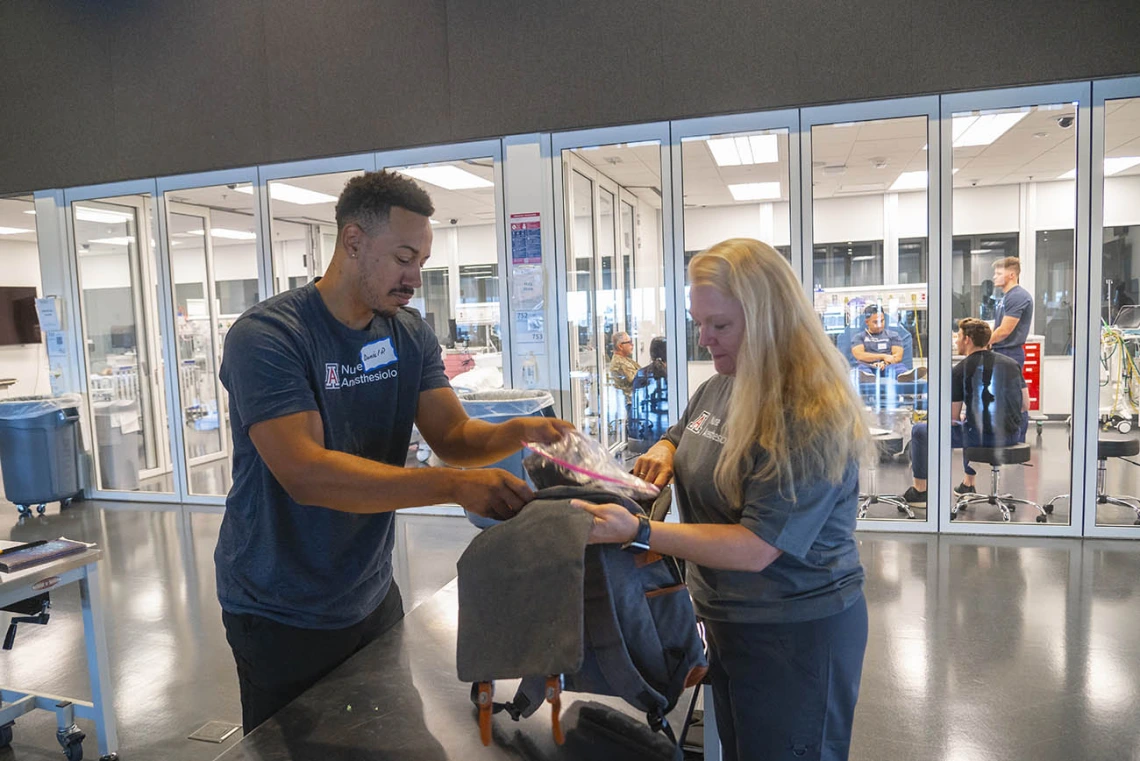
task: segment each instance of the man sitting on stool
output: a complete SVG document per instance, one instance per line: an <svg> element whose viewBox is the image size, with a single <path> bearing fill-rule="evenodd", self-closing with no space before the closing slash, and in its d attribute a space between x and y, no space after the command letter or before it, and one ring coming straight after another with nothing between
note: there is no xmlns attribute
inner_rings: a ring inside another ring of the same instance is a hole
<svg viewBox="0 0 1140 761"><path fill-rule="evenodd" d="M1029 397L1020 368L1014 360L987 349L993 332L987 322L967 317L959 322L956 338L956 352L966 357L952 369L951 396L951 448L1008 446L1018 443L1020 430L1029 410ZM911 504L927 504L927 471L928 425L920 422L912 428L911 461L914 483L902 496ZM975 472L964 459L964 481L954 490L956 494L975 493Z"/></svg>
<svg viewBox="0 0 1140 761"><path fill-rule="evenodd" d="M852 344L851 352L858 363L858 371L874 375L882 372L893 376L908 369L901 364L904 354L903 340L895 330L885 327L885 315L878 305L871 304L864 309L865 330Z"/></svg>

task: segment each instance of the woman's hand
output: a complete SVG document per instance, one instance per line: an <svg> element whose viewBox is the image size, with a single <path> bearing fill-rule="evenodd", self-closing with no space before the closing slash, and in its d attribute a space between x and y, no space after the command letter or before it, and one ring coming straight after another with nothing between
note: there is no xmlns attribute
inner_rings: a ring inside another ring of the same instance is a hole
<svg viewBox="0 0 1140 761"><path fill-rule="evenodd" d="M660 488L664 487L672 480L675 449L672 444L666 441L659 441L636 461L632 471L634 475Z"/></svg>
<svg viewBox="0 0 1140 761"><path fill-rule="evenodd" d="M588 544L601 544L624 543L634 539L638 530L639 519L625 507L615 504L595 504L573 499L570 504L593 515L593 523L588 540Z"/></svg>

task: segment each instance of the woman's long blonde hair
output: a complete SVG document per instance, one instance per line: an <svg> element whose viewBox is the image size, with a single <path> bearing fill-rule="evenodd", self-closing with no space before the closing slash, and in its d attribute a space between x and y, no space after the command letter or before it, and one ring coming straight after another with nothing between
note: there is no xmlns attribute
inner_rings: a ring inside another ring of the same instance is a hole
<svg viewBox="0 0 1140 761"><path fill-rule="evenodd" d="M746 482L751 478L772 482L785 494L794 499L796 480L819 478L838 484L852 459L862 460L869 438L860 402L847 377L847 365L829 338L790 265L772 247L755 239L735 238L718 243L694 257L689 264L690 285L707 285L742 302L746 331L736 359L735 378L726 417L726 441L716 466L715 482L721 494L734 506L742 504ZM757 471L756 444L764 451Z"/></svg>

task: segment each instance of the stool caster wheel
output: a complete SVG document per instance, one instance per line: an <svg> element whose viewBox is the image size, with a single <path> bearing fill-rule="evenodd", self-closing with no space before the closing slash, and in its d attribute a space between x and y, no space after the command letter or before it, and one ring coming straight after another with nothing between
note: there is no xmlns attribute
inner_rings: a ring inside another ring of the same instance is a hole
<svg viewBox="0 0 1140 761"><path fill-rule="evenodd" d="M1045 504L1043 508L1047 514L1053 514L1054 510L1054 505L1050 504Z"/></svg>
<svg viewBox="0 0 1140 761"><path fill-rule="evenodd" d="M13 727L14 723L8 723L0 728L0 748L5 748L9 747L13 739Z"/></svg>
<svg viewBox="0 0 1140 761"><path fill-rule="evenodd" d="M1039 515L1037 516L1036 517L1036 522L1041 523L1046 523L1047 519L1047 515Z"/></svg>
<svg viewBox="0 0 1140 761"><path fill-rule="evenodd" d="M907 512L906 508L905 508L901 506L896 506L897 512L901 514L906 514Z"/></svg>
<svg viewBox="0 0 1140 761"><path fill-rule="evenodd" d="M36 509L37 514L41 515L45 514L46 510L46 504L39 504Z"/></svg>
<svg viewBox="0 0 1140 761"><path fill-rule="evenodd" d="M1138 518L1134 521L1134 525L1140 526L1140 518Z"/></svg>
<svg viewBox="0 0 1140 761"><path fill-rule="evenodd" d="M64 730L57 732L57 738L62 747L65 758L69 761L82 761L83 755L82 743L86 737L85 733L80 730L73 724L69 730Z"/></svg>
<svg viewBox="0 0 1140 761"><path fill-rule="evenodd" d="M953 521L957 519L957 514L955 513L951 513L950 516L950 520Z"/></svg>
<svg viewBox="0 0 1140 761"><path fill-rule="evenodd" d="M100 757L99 761L119 761L119 757L118 757L117 753L112 753L104 756Z"/></svg>

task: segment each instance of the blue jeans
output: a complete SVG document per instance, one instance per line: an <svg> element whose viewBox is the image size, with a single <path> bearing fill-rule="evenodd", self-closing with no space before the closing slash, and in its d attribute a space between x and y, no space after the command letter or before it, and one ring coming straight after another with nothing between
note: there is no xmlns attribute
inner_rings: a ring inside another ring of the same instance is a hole
<svg viewBox="0 0 1140 761"><path fill-rule="evenodd" d="M710 677L724 761L843 761L847 760L868 632L867 606L862 596L845 611L822 619L786 624L752 624L705 621L710 654Z"/></svg>
<svg viewBox="0 0 1140 761"><path fill-rule="evenodd" d="M956 421L951 425L951 445L953 449L963 449L968 446L1009 446L1016 443L1024 442L1028 421L1028 413L1022 413L1022 424L1018 435L1011 440L1007 440L991 435L985 436L975 433L969 436L964 423ZM911 465L914 478L923 480L927 480L928 425L925 422L913 425L911 443ZM977 475L970 465L963 454L964 472L968 475Z"/></svg>

